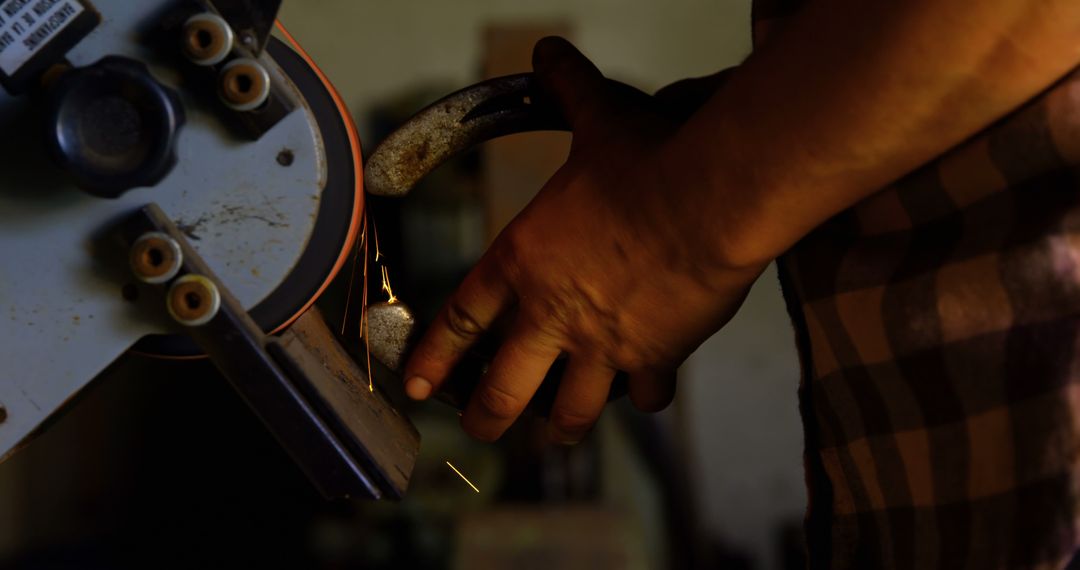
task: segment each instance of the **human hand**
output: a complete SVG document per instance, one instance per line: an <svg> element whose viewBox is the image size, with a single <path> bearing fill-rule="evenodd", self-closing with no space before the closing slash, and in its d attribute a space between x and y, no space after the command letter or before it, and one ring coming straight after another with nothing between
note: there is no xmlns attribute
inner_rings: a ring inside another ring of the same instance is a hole
<svg viewBox="0 0 1080 570"><path fill-rule="evenodd" d="M731 67L711 75L701 77L684 79L663 87L653 95L657 105L672 119L682 122L687 120L714 95L716 91L726 84L732 74L737 68Z"/></svg>
<svg viewBox="0 0 1080 570"><path fill-rule="evenodd" d="M603 411L616 370L628 372L630 398L639 409L652 411L664 408L674 396L676 367L701 343L731 318L764 266L730 267L711 234L719 231L695 209L695 199L703 194L703 183L693 181L697 168L685 168L665 144L679 127L644 93L611 88L597 69L565 40L549 38L538 43L533 58L537 77L572 126L574 137L569 159L519 216L506 228L453 295L415 349L405 369L407 394L421 400L438 390L467 349L501 317L511 313L513 322L486 375L480 380L461 420L465 430L476 438L495 441L522 412L556 358L565 353L569 360L549 417L549 436L558 443L575 443L584 437Z"/></svg>

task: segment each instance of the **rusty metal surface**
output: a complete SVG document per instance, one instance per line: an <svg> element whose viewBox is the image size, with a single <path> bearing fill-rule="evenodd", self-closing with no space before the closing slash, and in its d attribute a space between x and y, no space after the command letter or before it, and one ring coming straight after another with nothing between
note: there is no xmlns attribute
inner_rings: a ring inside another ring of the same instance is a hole
<svg viewBox="0 0 1080 570"><path fill-rule="evenodd" d="M421 179L447 160L470 148L493 138L515 133L544 130L567 130L567 124L540 91L532 74L520 74L485 81L447 96L421 111L383 141L370 156L365 167L365 187L369 193L381 196L404 196Z"/></svg>
<svg viewBox="0 0 1080 570"><path fill-rule="evenodd" d="M399 301L370 304L366 309L367 348L370 350L370 354L389 369L400 374L403 369L405 356L414 339L417 329L415 317L407 305Z"/></svg>
<svg viewBox="0 0 1080 570"><path fill-rule="evenodd" d="M372 469L377 469L390 484L389 497L400 498L404 495L419 452L420 436L410 420L395 408L378 387L370 385L368 376L340 344L317 310L313 307L283 334L277 343L284 348L293 368L302 372L309 381L326 413L338 417L343 425L362 442L365 452L372 460Z"/></svg>

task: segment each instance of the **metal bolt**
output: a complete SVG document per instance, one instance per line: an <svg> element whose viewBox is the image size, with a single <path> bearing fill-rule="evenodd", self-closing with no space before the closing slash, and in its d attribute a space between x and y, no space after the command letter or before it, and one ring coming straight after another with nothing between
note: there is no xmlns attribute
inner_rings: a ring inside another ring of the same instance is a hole
<svg viewBox="0 0 1080 570"><path fill-rule="evenodd" d="M182 325L190 327L195 327L203 325L210 321L219 312L221 300L219 291L213 282L204 276L195 274L186 274L175 281L169 289L166 300L168 312L172 318Z"/></svg>
<svg viewBox="0 0 1080 570"><path fill-rule="evenodd" d="M234 38L233 31L226 21L219 16L208 13L202 13L193 16L184 23L182 34L182 51L187 58L198 65L207 66L212 66L224 61L232 49Z"/></svg>
<svg viewBox="0 0 1080 570"><path fill-rule="evenodd" d="M238 58L225 65L219 76L219 94L223 102L231 108L238 111L250 111L258 108L266 102L270 92L271 80L268 72L259 62L250 58Z"/></svg>
<svg viewBox="0 0 1080 570"><path fill-rule="evenodd" d="M129 254L129 261L133 272L138 279L146 283L155 284L165 283L176 276L182 264L183 256L182 251L178 243L166 234L159 232L148 232L137 239L131 248Z"/></svg>
<svg viewBox="0 0 1080 570"><path fill-rule="evenodd" d="M295 156L292 150L288 149L284 149L279 152L277 159L278 164L284 167L290 167L294 162Z"/></svg>

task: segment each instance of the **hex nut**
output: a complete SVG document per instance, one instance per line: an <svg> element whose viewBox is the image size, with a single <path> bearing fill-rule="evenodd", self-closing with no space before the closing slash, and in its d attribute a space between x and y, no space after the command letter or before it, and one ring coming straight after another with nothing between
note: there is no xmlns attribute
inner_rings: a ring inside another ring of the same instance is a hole
<svg viewBox="0 0 1080 570"><path fill-rule="evenodd" d="M189 60L198 65L205 66L211 66L216 65L224 61L232 49L234 41L234 33L226 21L218 15L209 13L201 13L193 16L186 21L182 29L182 52Z"/></svg>
<svg viewBox="0 0 1080 570"><path fill-rule="evenodd" d="M220 308L221 300L220 294L214 283L204 276L195 274L187 274L176 280L170 287L166 296L166 303L169 314L175 321L184 326L193 327L204 325L216 316Z"/></svg>
<svg viewBox="0 0 1080 570"><path fill-rule="evenodd" d="M268 72L259 62L250 58L239 58L231 61L223 67L219 75L218 87L220 97L225 104L236 111L249 111L257 109L265 103L269 97L271 84L271 80Z"/></svg>
<svg viewBox="0 0 1080 570"><path fill-rule="evenodd" d="M182 250L177 242L166 234L159 232L149 232L139 237L132 246L129 252L129 262L134 275L141 281L151 284L159 284L167 282L176 276L182 264L183 258Z"/></svg>

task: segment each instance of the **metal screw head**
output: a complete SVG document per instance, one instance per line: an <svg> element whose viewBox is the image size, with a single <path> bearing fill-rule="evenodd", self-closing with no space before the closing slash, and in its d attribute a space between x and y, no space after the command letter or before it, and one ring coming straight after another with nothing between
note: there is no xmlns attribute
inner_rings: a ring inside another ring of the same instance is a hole
<svg viewBox="0 0 1080 570"><path fill-rule="evenodd" d="M219 312L221 300L219 291L213 282L204 276L195 274L187 274L176 280L170 287L166 297L167 308L170 316L180 324L189 327L194 327L203 325L210 321Z"/></svg>
<svg viewBox="0 0 1080 570"><path fill-rule="evenodd" d="M219 94L224 103L234 110L241 111L250 111L256 109L265 103L269 96L271 83L269 73L259 62L250 58L238 58L226 64L219 75Z"/></svg>
<svg viewBox="0 0 1080 570"><path fill-rule="evenodd" d="M138 279L146 283L155 284L164 283L175 277L181 267L183 258L182 251L178 243L166 234L159 232L148 232L137 239L129 251L129 261L133 272Z"/></svg>
<svg viewBox="0 0 1080 570"><path fill-rule="evenodd" d="M181 48L185 56L194 63L205 66L213 66L223 61L231 51L234 40L233 31L226 21L216 14L202 13L193 16L186 21L182 29L182 41Z"/></svg>
<svg viewBox="0 0 1080 570"><path fill-rule="evenodd" d="M295 160L295 156L292 150L288 149L282 149L278 154L276 159L278 164L284 167L288 167L292 165Z"/></svg>

